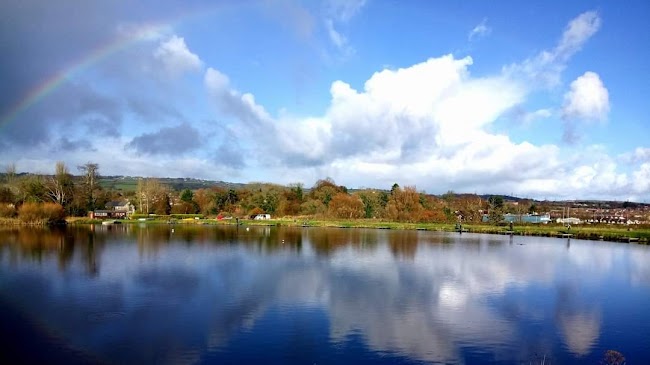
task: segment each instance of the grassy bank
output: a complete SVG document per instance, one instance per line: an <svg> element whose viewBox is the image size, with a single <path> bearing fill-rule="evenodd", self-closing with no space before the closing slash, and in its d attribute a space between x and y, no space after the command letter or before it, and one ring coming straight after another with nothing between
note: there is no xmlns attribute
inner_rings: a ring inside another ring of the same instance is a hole
<svg viewBox="0 0 650 365"><path fill-rule="evenodd" d="M462 228L464 232L494 234L508 234L532 236L538 236L555 237L569 234L574 238L582 239L616 241L636 241L647 244L650 240L650 227L640 227L592 226L573 226L569 229L561 225L514 225L511 231L509 226L499 226L483 224L464 224ZM454 232L458 230L455 224L433 223L405 223L370 220L318 220L294 221L276 220L276 224L287 225L297 225L326 227L359 228L398 229Z"/></svg>

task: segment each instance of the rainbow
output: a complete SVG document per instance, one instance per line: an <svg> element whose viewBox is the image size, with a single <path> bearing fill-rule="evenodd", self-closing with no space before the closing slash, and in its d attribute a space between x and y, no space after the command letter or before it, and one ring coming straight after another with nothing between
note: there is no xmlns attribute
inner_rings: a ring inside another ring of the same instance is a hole
<svg viewBox="0 0 650 365"><path fill-rule="evenodd" d="M9 124L18 116L58 88L67 80L103 59L132 45L141 41L159 38L172 30L174 26L187 19L210 14L220 8L213 5L208 8L197 8L184 12L173 19L163 22L141 25L135 29L124 31L116 37L85 54L53 74L29 91L1 117L0 122L0 127Z"/></svg>

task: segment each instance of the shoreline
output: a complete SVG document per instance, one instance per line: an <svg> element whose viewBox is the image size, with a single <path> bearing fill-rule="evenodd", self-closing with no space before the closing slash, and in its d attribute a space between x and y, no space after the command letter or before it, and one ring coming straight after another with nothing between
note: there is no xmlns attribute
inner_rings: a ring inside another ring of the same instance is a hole
<svg viewBox="0 0 650 365"><path fill-rule="evenodd" d="M447 223L412 223L367 219L342 220L338 219L310 219L302 217L294 218L263 220L235 219L149 219L144 221L124 219L111 220L116 224L173 225L215 225L234 226L238 224L242 226L276 226L297 227L352 228L431 231L446 232L460 232L455 224ZM504 235L553 237L583 239L597 241L605 241L635 243L646 245L650 244L650 227L645 226L637 227L594 226L590 225L573 226L569 229L563 225L553 224L542 225L524 224L514 224L511 231L509 225L469 224L463 224L461 233L497 234ZM0 220L0 227L56 227L61 225L30 224L22 222L17 219ZM70 217L66 219L67 225L100 225L107 220L91 219L83 217Z"/></svg>
<svg viewBox="0 0 650 365"><path fill-rule="evenodd" d="M158 224L181 225L224 225L261 226L312 227L384 229L391 230L411 230L449 232L460 232L455 224L445 223L408 223L389 221L381 221L370 219L341 220L327 219L293 219L249 220L241 220L227 219L219 220L213 219L157 220L153 219L144 221L134 220L115 220L121 224ZM461 233L472 233L529 236L552 237L583 239L598 241L605 241L635 243L646 245L650 243L650 227L627 227L623 228L603 226L574 226L569 229L561 225L513 225L512 230L507 226L498 226L483 224L463 224ZM102 220L90 220L86 218L73 218L68 220L68 224L73 225L101 224Z"/></svg>

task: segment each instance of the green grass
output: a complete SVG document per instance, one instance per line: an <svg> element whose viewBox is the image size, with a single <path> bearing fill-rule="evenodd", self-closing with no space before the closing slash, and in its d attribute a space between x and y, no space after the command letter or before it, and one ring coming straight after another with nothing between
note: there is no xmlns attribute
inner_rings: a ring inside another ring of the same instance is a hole
<svg viewBox="0 0 650 365"><path fill-rule="evenodd" d="M597 240L620 241L627 241L631 238L643 243L650 241L650 228L644 227L589 226L572 226L570 230L561 225L547 224L549 225L514 225L512 230L514 235L544 236L553 237L563 234L572 234L574 238ZM456 228L455 224L441 223L409 223L367 219L347 220L325 219L277 219L256 221L243 220L241 224L250 225L273 225L296 226L323 227L387 229L402 230L420 230L454 232ZM510 231L510 226L499 226L484 224L465 224L461 227L471 233L505 234Z"/></svg>

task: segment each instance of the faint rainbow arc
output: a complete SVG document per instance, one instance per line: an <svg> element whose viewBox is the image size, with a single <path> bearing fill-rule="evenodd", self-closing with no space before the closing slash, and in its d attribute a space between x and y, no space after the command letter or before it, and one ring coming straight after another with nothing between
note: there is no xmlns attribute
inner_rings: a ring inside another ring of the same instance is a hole
<svg viewBox="0 0 650 365"><path fill-rule="evenodd" d="M102 59L127 47L132 44L155 37L159 38L165 36L164 30L171 29L179 23L190 18L197 16L210 14L222 7L216 6L209 8L197 8L179 15L174 19L163 22L145 24L129 34L120 35L116 37L87 53L73 62L69 63L32 89L28 92L5 113L0 120L0 128L10 123L19 115L60 86L64 82L76 74Z"/></svg>
<svg viewBox="0 0 650 365"><path fill-rule="evenodd" d="M145 39L154 31L164 28L163 24L162 25L149 26L139 29L135 33L128 36L120 36L86 54L82 57L62 68L36 87L31 90L3 116L0 126L11 122L20 114L54 90L64 82L75 74L83 70L94 63L132 44Z"/></svg>

